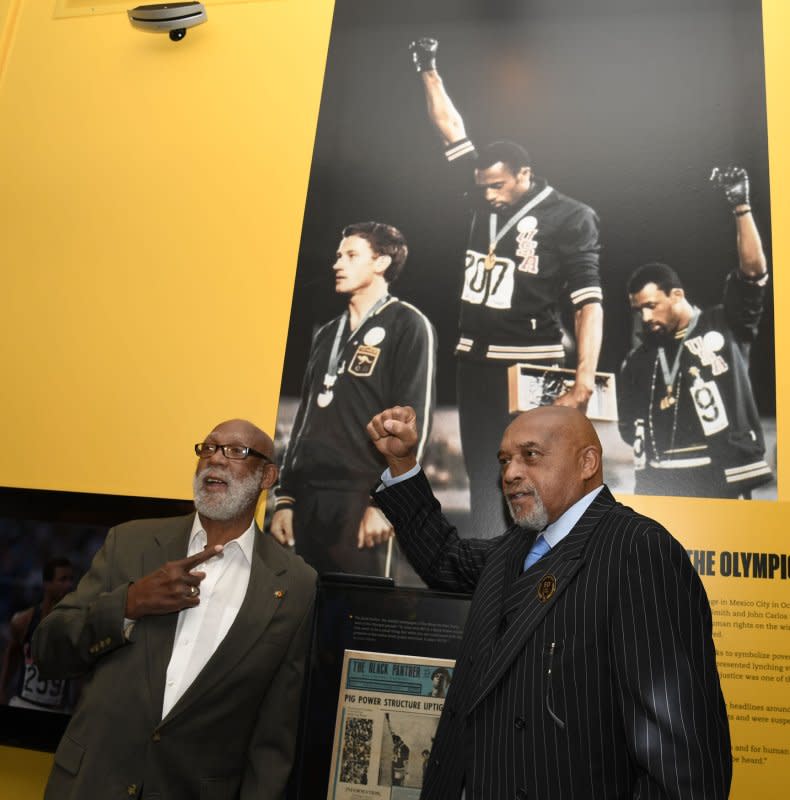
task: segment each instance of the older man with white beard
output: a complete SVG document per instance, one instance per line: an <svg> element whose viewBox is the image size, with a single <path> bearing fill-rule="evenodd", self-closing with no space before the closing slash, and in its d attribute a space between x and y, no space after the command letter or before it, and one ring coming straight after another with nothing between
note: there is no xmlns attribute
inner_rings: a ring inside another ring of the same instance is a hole
<svg viewBox="0 0 790 800"><path fill-rule="evenodd" d="M194 481L195 514L184 517L130 522L113 529L76 590L65 597L35 631L32 654L43 677L86 677L82 699L57 750L45 798L120 797L192 799L200 797L275 800L283 797L294 753L302 680L315 591L315 571L258 529L253 516L260 494L278 480L271 438L250 422L232 419L215 427L195 448L198 460Z"/></svg>
<svg viewBox="0 0 790 800"><path fill-rule="evenodd" d="M373 417L367 433L390 465L374 498L394 526L400 545L430 588L474 593L458 658L425 773L420 800L493 800L540 797L612 800L623 798L727 798L732 773L727 714L718 679L707 595L683 547L657 523L616 502L602 481L602 448L590 421L576 409L555 406L535 409L517 417L505 430L498 451L502 488L515 524L497 539L461 539L445 517L416 461L416 418L412 408L391 408Z"/></svg>

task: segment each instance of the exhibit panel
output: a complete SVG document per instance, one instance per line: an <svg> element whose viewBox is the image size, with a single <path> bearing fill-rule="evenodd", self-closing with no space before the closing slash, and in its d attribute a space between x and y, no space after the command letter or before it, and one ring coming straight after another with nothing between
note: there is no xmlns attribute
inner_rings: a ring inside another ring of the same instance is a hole
<svg viewBox="0 0 790 800"><path fill-rule="evenodd" d="M775 790L790 766L783 736L790 721L790 697L786 686L789 573L780 414L787 400L783 378L784 219L788 219L780 131L786 115L778 79L782 59L778 5L758 2L601 2L592 9L574 0L486 10L455 1L399 4L396 20L386 3L338 0L334 16L298 262L278 417L278 440L292 457L321 450L321 381L331 377L333 414L347 421L343 452L368 446L346 386L391 405L406 402L378 388L390 367L384 357L392 332L376 344L375 383L351 369L367 334L364 325L334 363L318 345L322 324L333 330L355 297L337 278L345 225L367 219L397 227L409 244L408 260L388 294L419 308L437 331L436 392L428 444L421 460L443 508L464 536L495 537L507 524L497 485L496 447L513 410L555 402L579 377L579 306L600 300L602 342L590 412L604 447L604 479L618 499L661 522L684 545L710 596L720 670L733 738L734 793ZM486 180L485 143L506 137L528 149L531 185L522 209L506 212ZM372 563L370 572L419 585L393 554ZM637 266L657 262L670 265L676 282L664 286L660 271L638 285ZM305 460L298 474L304 485L341 490ZM524 329L550 330L552 316L563 329L561 340L511 332L517 318ZM535 281L561 275L553 290ZM299 515L299 493L291 491L294 519Z"/></svg>
<svg viewBox="0 0 790 800"><path fill-rule="evenodd" d="M338 798L359 796L359 792L385 800L417 798L445 694L451 683L454 660L458 654L470 600L468 596L382 586L359 579L351 583L339 576L320 585L316 614L315 635L305 695L306 705L302 720L300 754L293 782L297 798Z"/></svg>

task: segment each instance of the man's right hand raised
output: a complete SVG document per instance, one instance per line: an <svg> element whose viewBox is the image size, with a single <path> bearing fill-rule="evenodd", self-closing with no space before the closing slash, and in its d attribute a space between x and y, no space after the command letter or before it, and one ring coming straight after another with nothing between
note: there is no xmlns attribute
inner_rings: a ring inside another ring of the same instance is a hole
<svg viewBox="0 0 790 800"><path fill-rule="evenodd" d="M205 577L205 572L192 572L197 566L222 552L222 545L205 548L202 552L183 559L167 562L154 572L132 583L128 589L125 611L126 618L135 620L147 615L171 613L199 605L200 583Z"/></svg>
<svg viewBox="0 0 790 800"><path fill-rule="evenodd" d="M430 37L423 37L415 41L412 41L409 46L409 50L415 67L418 73L436 70L436 56L438 48L438 40Z"/></svg>
<svg viewBox="0 0 790 800"><path fill-rule="evenodd" d="M416 455L419 437L416 414L413 408L408 406L395 406L380 413L373 417L367 426L367 431L375 447L385 458L393 477L399 476L417 465Z"/></svg>
<svg viewBox="0 0 790 800"><path fill-rule="evenodd" d="M710 176L710 180L714 187L723 191L727 200L733 208L749 205L749 179L747 171L741 167L731 165L724 168L714 167Z"/></svg>

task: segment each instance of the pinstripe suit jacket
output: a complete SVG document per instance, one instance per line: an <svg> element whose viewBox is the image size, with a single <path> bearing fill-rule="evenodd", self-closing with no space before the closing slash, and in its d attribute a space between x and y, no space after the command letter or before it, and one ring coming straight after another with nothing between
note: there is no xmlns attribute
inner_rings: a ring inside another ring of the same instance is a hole
<svg viewBox="0 0 790 800"><path fill-rule="evenodd" d="M682 546L657 523L616 502L605 486L571 532L545 557L519 576L517 566L535 535L515 528L495 540L461 540L443 516L423 473L375 494L375 500L395 526L399 541L418 572L433 589L475 592L459 657L439 726L421 796L424 800L457 800L464 785L467 800L637 798L726 798L731 780L731 755L727 715L720 687L711 632L711 615L705 591ZM537 589L545 578L543 601Z"/></svg>

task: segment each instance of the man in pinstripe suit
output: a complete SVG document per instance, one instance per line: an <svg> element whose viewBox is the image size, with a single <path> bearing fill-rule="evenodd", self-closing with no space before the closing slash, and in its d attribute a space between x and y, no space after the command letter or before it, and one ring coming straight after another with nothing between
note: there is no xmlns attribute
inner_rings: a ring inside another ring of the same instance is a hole
<svg viewBox="0 0 790 800"><path fill-rule="evenodd" d="M549 406L523 413L506 429L499 452L502 487L515 524L502 536L492 540L462 540L445 519L414 456L417 433L414 411L398 406L372 418L367 433L390 465L374 498L395 527L400 543L420 575L434 589L475 592L453 681L446 700L420 797L428 800L502 800L506 798L607 798L727 798L731 779L731 755L727 716L718 678L707 596L682 546L657 523L616 502L602 482L602 449L592 426L578 410Z"/></svg>

